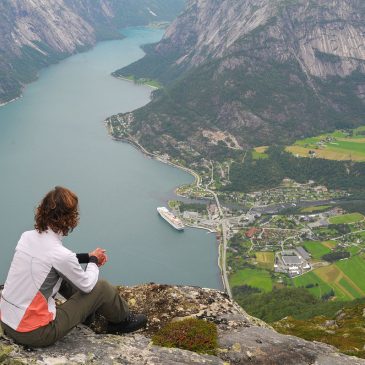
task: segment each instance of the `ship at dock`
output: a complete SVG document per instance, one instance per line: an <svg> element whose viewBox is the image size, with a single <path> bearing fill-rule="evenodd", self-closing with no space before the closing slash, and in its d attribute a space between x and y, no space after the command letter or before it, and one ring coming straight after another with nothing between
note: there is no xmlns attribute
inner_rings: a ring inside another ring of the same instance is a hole
<svg viewBox="0 0 365 365"><path fill-rule="evenodd" d="M166 221L174 228L177 230L181 231L184 230L184 226L181 220L178 218L171 212L165 207L158 207L157 210L160 216Z"/></svg>

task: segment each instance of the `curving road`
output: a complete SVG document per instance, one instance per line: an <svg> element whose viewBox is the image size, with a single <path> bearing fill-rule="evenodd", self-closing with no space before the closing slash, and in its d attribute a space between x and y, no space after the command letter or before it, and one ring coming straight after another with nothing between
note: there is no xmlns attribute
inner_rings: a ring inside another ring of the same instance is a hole
<svg viewBox="0 0 365 365"><path fill-rule="evenodd" d="M206 188L207 191L213 195L217 205L219 212L221 220L222 234L222 247L220 247L219 252L219 259L218 259L221 270L223 282L224 287L229 297L232 298L232 294L228 279L227 273L226 262L227 240L227 223L225 219L223 211L220 204L219 199L216 193L210 189Z"/></svg>

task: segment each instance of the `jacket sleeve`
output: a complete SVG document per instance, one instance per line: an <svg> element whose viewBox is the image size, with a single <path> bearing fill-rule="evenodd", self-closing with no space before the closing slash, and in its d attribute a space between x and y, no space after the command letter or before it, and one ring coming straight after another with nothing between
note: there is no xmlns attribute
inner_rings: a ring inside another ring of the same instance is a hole
<svg viewBox="0 0 365 365"><path fill-rule="evenodd" d="M58 272L60 276L64 278L72 284L82 292L87 293L91 292L98 280L99 273L99 269L94 260L90 260L85 271L83 269L80 265L75 253L73 253L70 251L61 256L56 258L53 264L54 268Z"/></svg>
<svg viewBox="0 0 365 365"><path fill-rule="evenodd" d="M81 264L85 264L90 262L90 258L88 253L77 253L76 256L78 260L79 263Z"/></svg>

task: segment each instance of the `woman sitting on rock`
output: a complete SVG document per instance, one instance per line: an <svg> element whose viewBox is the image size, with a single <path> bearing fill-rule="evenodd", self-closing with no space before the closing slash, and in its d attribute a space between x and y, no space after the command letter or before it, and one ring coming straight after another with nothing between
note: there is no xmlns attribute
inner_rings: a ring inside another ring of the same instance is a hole
<svg viewBox="0 0 365 365"><path fill-rule="evenodd" d="M88 254L76 254L62 245L62 238L67 235L77 226L79 218L77 195L65 188L57 187L46 195L36 210L35 219L35 230L23 233L17 245L0 301L0 322L5 334L21 344L33 347L43 347L51 345L71 331L75 326L93 317L96 312L108 320L108 333L124 333L134 331L146 326L147 318L143 315L134 315L129 311L127 303L118 293L117 289L105 281L98 281L99 267L104 265L107 261L105 250L98 248ZM68 300L57 307L54 298L58 292ZM86 271L81 268L80 263L87 264Z"/></svg>

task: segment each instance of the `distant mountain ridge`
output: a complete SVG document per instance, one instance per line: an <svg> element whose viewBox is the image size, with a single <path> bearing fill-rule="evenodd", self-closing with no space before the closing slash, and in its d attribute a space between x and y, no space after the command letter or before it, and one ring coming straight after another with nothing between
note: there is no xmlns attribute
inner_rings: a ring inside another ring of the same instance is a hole
<svg viewBox="0 0 365 365"><path fill-rule="evenodd" d="M155 93L153 102L131 114L130 132L134 138L151 151L166 151L172 155L181 156L188 160L192 158L214 158L219 155L230 154L232 150L254 146L287 143L297 138L338 128L355 126L364 122L365 104L365 2L357 0L244 0L190 0L186 11L168 28L163 39L156 45L145 48L147 54L144 59L115 72L116 77L133 75L137 78L157 79L165 85L165 89ZM119 119L125 119L124 115L119 115Z"/></svg>
<svg viewBox="0 0 365 365"><path fill-rule="evenodd" d="M24 84L34 79L39 69L66 56L94 45L97 40L110 39L121 37L117 29L125 26L146 25L153 21L173 20L176 15L183 9L184 0L104 0L97 1L91 0L2 0L0 4L0 103L8 101L18 96Z"/></svg>

